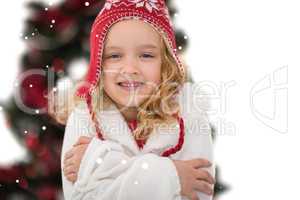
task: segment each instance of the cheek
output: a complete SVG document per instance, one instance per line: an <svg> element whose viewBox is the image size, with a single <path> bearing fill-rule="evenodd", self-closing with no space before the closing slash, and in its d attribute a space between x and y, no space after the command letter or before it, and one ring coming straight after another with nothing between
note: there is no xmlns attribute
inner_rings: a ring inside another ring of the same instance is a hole
<svg viewBox="0 0 300 200"><path fill-rule="evenodd" d="M161 81L161 62L158 62L156 63L145 67L143 71L143 74L148 83L153 83L151 84L159 85Z"/></svg>
<svg viewBox="0 0 300 200"><path fill-rule="evenodd" d="M104 89L108 94L111 89L112 91L115 83L115 75L112 73L104 73L103 80L102 79L103 83Z"/></svg>

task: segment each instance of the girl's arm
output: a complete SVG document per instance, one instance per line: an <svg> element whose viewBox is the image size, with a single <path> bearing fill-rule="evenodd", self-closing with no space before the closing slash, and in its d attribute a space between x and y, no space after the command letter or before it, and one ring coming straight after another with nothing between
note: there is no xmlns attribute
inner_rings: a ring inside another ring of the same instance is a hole
<svg viewBox="0 0 300 200"><path fill-rule="evenodd" d="M84 110L84 104L79 104L73 111L70 115L67 121L62 148L61 157L61 170L63 173L63 163L65 156L66 152L71 149L81 136L85 136L92 137L94 132L92 124L86 114ZM63 191L65 199L71 199L70 195L73 189L73 183L66 179L66 178L62 172L62 181Z"/></svg>
<svg viewBox="0 0 300 200"><path fill-rule="evenodd" d="M77 143L73 145L72 149L65 153L63 163L63 174L67 179L68 180L74 183L76 181L77 177L77 173L78 173L81 160L85 152L85 151L92 139L91 137L81 136L77 142Z"/></svg>
<svg viewBox="0 0 300 200"><path fill-rule="evenodd" d="M212 163L211 167L205 169L210 173L213 178L215 178L215 167L213 155L213 147L212 134L208 116L206 111L209 110L209 105L207 95L203 93L202 89L200 84L198 84L187 82L184 86L179 95L179 100L183 118L185 123L185 140L182 149L177 154L170 156L174 159L183 160L187 160L199 158L208 160ZM202 200L211 200L214 198L201 192L197 192L198 197Z"/></svg>
<svg viewBox="0 0 300 200"><path fill-rule="evenodd" d="M180 185L175 166L172 161L168 158L161 157L151 153L138 156L130 157L125 154L120 145L110 141L104 141L94 138L88 147L82 160L77 180L74 185L73 192L71 196L72 200L82 199L125 200L129 199L134 200L144 199L145 200L156 199L173 200L177 200L181 199L180 194Z"/></svg>
<svg viewBox="0 0 300 200"><path fill-rule="evenodd" d="M200 113L196 118L190 119L186 123L186 130L185 141L181 151L171 157L174 159L181 160L186 160L195 159L199 158L208 160L212 165L207 168L201 168L198 170L207 171L215 180L215 165L213 157L213 145L210 126L205 114L206 113ZM197 191L197 195L199 199L204 200L212 200L213 196L205 194L205 193ZM211 185L211 189L213 189L213 185ZM201 184L206 184L202 182Z"/></svg>
<svg viewBox="0 0 300 200"><path fill-rule="evenodd" d="M63 189L66 200L86 199L90 200L97 199L122 200L133 199L158 199L173 200L180 199L180 184L176 169L171 159L158 156L154 154L149 154L131 157L126 154L122 146L112 141L103 141L94 137L88 146L81 162L77 180L74 184L70 183L63 175ZM66 127L62 153L62 161L66 151L70 149L80 136L91 136L92 129L82 128L90 124L88 113L82 113L76 108L69 117Z"/></svg>

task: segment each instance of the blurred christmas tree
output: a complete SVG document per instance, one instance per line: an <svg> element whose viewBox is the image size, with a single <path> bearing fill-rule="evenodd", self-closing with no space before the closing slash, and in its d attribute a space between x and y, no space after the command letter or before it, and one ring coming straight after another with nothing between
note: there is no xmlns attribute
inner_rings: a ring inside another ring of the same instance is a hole
<svg viewBox="0 0 300 200"><path fill-rule="evenodd" d="M26 21L25 29L23 37L27 45L27 49L22 58L20 69L20 75L28 74L20 79L20 83L16 83L16 89L19 93L20 103L13 98L3 106L10 127L13 132L22 145L27 149L28 159L22 162L16 163L12 166L0 166L0 200L21 200L33 199L50 200L63 199L61 188L60 154L64 131L63 119L59 123L51 118L48 113L48 98L51 93L56 91L60 83L75 82L81 78L87 68L89 56L89 32L94 19L104 4L104 0L65 0L56 5L44 4L40 2L32 2L28 4L28 8L31 9L31 15ZM187 45L187 38L181 30L176 30L176 39L180 51L184 51ZM225 188L218 182L215 188L216 195ZM172 18L176 12L169 0L167 1ZM54 80L52 84L48 80Z"/></svg>

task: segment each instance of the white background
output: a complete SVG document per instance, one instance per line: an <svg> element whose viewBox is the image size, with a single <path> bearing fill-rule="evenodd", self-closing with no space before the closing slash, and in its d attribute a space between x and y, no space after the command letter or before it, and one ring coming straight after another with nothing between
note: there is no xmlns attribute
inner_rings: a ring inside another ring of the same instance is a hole
<svg viewBox="0 0 300 200"><path fill-rule="evenodd" d="M230 0L226 1L216 0L205 1L195 0L175 0L179 12L176 18L176 25L182 28L187 34L190 45L186 54L185 59L193 75L195 82L205 83L214 95L212 107L216 112L210 114L211 122L217 127L217 138L215 144L215 157L220 170L221 179L231 187L227 193L221 195L219 199L229 200L278 199L299 199L298 189L300 178L298 170L300 169L298 152L300 140L296 126L299 112L299 82L300 28L300 7L297 1L255 0L250 1L240 0ZM25 18L28 14L24 3L29 1L3 1L0 10L1 29L0 46L1 66L0 81L0 101L4 102L11 94L14 80L17 75L20 55L25 49L25 43L20 36L22 32ZM0 113L0 163L9 163L22 158L25 154L11 136L2 113Z"/></svg>

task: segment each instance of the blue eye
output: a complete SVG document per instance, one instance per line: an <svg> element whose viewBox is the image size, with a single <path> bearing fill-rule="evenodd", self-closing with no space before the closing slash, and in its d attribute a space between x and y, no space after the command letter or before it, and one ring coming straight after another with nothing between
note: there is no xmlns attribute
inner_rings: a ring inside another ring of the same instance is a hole
<svg viewBox="0 0 300 200"><path fill-rule="evenodd" d="M141 55L143 56L141 57L146 58L151 58L155 57L150 54L145 53Z"/></svg>
<svg viewBox="0 0 300 200"><path fill-rule="evenodd" d="M112 54L106 57L108 59L117 59L121 57L119 54Z"/></svg>

